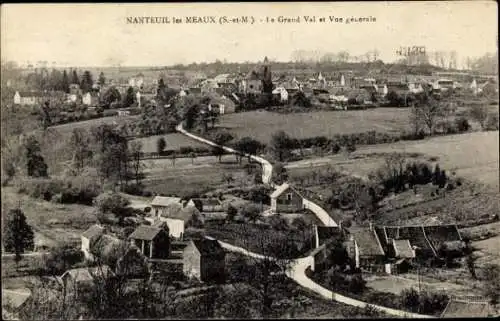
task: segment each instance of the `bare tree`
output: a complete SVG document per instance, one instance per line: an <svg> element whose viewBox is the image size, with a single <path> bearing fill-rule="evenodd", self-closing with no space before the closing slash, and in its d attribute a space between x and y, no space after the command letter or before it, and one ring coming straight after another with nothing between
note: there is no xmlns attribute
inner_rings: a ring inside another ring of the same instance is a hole
<svg viewBox="0 0 500 321"><path fill-rule="evenodd" d="M479 123L482 129L484 130L486 126L486 124L488 117L488 110L487 106L483 105L473 105L470 111L470 116Z"/></svg>
<svg viewBox="0 0 500 321"><path fill-rule="evenodd" d="M411 107L411 119L413 122L413 127L418 128L420 124L424 124L428 129L430 134L433 135L435 131L435 126L439 118L440 118L444 115L446 111L440 103L431 97L427 97L427 98L425 103L420 105L416 107Z"/></svg>

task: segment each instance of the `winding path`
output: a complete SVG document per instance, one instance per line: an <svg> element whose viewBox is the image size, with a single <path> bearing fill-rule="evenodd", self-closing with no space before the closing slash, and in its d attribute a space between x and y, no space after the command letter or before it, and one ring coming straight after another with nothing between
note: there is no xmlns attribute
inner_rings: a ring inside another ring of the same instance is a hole
<svg viewBox="0 0 500 321"><path fill-rule="evenodd" d="M306 269L314 265L314 256L310 256L296 259L291 262L285 274L300 285L320 295L325 298L337 301L345 304L362 308L370 306L382 312L399 317L406 318L435 318L431 316L418 314L371 304L344 296L329 290L316 283L306 275ZM326 211L314 203L304 199L304 205L316 214L321 221L327 226L338 226ZM275 187L271 181L272 173L272 167L271 163L264 159L254 155L244 154L245 156L250 157L261 164L263 168L262 181L266 184ZM219 145L213 142L188 132L183 128L181 123L175 128L181 133L193 139L211 146L223 148L226 152L240 154L240 152L228 147ZM243 248L218 240L222 247L229 251L240 253L244 255L259 259L265 259L263 255L249 251Z"/></svg>

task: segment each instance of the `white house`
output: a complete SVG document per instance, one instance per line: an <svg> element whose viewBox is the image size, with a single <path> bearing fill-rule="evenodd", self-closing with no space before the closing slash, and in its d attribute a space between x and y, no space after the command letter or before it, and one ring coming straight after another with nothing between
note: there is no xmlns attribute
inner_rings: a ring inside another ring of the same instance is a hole
<svg viewBox="0 0 500 321"><path fill-rule="evenodd" d="M14 95L14 104L23 105L34 105L40 102L43 98L43 93L39 92L20 92L16 91Z"/></svg>
<svg viewBox="0 0 500 321"><path fill-rule="evenodd" d="M185 91L183 90L182 89L179 93L179 97L185 97L187 95Z"/></svg>
<svg viewBox="0 0 500 321"><path fill-rule="evenodd" d="M421 84L419 83L409 83L409 91L415 94L420 93L422 93L424 90Z"/></svg>
<svg viewBox="0 0 500 321"><path fill-rule="evenodd" d="M184 229L185 223L183 220L179 219L167 218L163 218L166 223L169 229L169 235L175 238L182 239L184 234ZM162 220L162 218L159 219Z"/></svg>
<svg viewBox="0 0 500 321"><path fill-rule="evenodd" d="M84 254L84 257L88 260L92 260L93 256L90 250L92 246L105 232L105 228L99 225L94 225L87 229L81 236L81 250Z"/></svg>
<svg viewBox="0 0 500 321"><path fill-rule="evenodd" d="M382 84L384 85L377 85L377 92L383 96L385 97L386 96L388 92L388 88L386 84Z"/></svg>
<svg viewBox="0 0 500 321"><path fill-rule="evenodd" d="M19 104L17 105L21 104L21 97L18 91L16 91L14 97L13 102L14 100L14 104Z"/></svg>
<svg viewBox="0 0 500 321"><path fill-rule="evenodd" d="M136 93L136 101L138 102L138 106L140 109L141 105L141 95L139 91Z"/></svg>
<svg viewBox="0 0 500 321"><path fill-rule="evenodd" d="M288 100L288 94L287 90L283 87L276 87L272 92L272 94L281 96L280 97L280 101L283 102L287 102Z"/></svg>
<svg viewBox="0 0 500 321"><path fill-rule="evenodd" d="M88 106L92 104L92 98L91 94L87 92L87 93L83 95L82 100L82 102L83 104Z"/></svg>

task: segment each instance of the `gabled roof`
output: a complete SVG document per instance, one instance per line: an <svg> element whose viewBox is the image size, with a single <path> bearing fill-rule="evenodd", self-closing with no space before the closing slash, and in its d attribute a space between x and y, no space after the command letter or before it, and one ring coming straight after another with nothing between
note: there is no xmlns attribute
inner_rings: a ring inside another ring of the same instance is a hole
<svg viewBox="0 0 500 321"><path fill-rule="evenodd" d="M184 208L183 205L179 203L173 203L175 204L171 204L163 209L163 211L160 215L160 217L167 218L177 219L187 221L194 215L201 217L199 210L196 207L187 205Z"/></svg>
<svg viewBox="0 0 500 321"><path fill-rule="evenodd" d="M424 228L427 238L431 244L436 250L440 248L444 243L451 242L462 241L462 238L458 229L457 225L436 225L434 226L424 226Z"/></svg>
<svg viewBox="0 0 500 321"><path fill-rule="evenodd" d="M218 241L214 239L210 239L204 238L205 239L195 240L192 241L194 245L198 250L202 256L221 256L226 254Z"/></svg>
<svg viewBox="0 0 500 321"><path fill-rule="evenodd" d="M76 282L89 282L93 280L92 274L93 275L97 275L101 274L105 275L109 273L113 273L109 266L105 265L101 265L103 266L88 268L89 267L84 268L80 268L68 270L60 277L64 279L64 278L68 276L69 276Z"/></svg>
<svg viewBox="0 0 500 321"><path fill-rule="evenodd" d="M399 258L413 258L416 256L415 255L414 251L413 251L409 240L405 239L403 240L393 240L393 244L395 252L395 256Z"/></svg>
<svg viewBox="0 0 500 321"><path fill-rule="evenodd" d="M343 234L343 232L342 228L338 227L320 226L316 225L317 232L318 234L319 244L322 244L326 241L333 238L344 235Z"/></svg>
<svg viewBox="0 0 500 321"><path fill-rule="evenodd" d="M163 229L161 228L150 226L145 225L141 225L128 237L133 239L148 240L153 240Z"/></svg>
<svg viewBox="0 0 500 321"><path fill-rule="evenodd" d="M168 206L171 204L175 203L179 203L181 202L181 198L175 197L169 197L159 196L155 196L152 201L151 204L151 206Z"/></svg>
<svg viewBox="0 0 500 321"><path fill-rule="evenodd" d="M105 230L102 226L96 224L94 225L93 225L84 232L83 231L82 236L90 240L92 240L104 234Z"/></svg>
<svg viewBox="0 0 500 321"><path fill-rule="evenodd" d="M359 254L361 257L378 256L384 256L385 254L379 239L377 235L374 230L371 230L367 228L363 228L356 230L351 230L351 233L357 245L359 250Z"/></svg>
<svg viewBox="0 0 500 321"><path fill-rule="evenodd" d="M276 198L278 197L286 191L286 190L291 189L298 194L301 195L301 193L291 185L287 183L283 183L283 184L277 187L270 197L272 198Z"/></svg>
<svg viewBox="0 0 500 321"><path fill-rule="evenodd" d="M441 317L446 318L469 317L482 317L495 316L495 311L488 302L476 302L464 301L451 298L446 307L441 316Z"/></svg>

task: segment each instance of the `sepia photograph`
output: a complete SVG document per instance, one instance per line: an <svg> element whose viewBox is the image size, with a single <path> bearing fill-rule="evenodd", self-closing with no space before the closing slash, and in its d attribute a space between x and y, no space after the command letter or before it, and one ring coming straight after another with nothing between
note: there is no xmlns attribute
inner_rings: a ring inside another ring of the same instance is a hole
<svg viewBox="0 0 500 321"><path fill-rule="evenodd" d="M498 29L498 5L497 1L237 2L1 4L1 16L1 274L2 320L280 319L419 318L500 317L500 217Z"/></svg>

